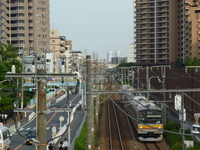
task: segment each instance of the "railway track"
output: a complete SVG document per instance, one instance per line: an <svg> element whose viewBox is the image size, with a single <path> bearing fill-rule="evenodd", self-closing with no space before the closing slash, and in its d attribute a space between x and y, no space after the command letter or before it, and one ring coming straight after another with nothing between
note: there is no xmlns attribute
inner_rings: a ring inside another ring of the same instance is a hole
<svg viewBox="0 0 200 150"><path fill-rule="evenodd" d="M145 142L142 142L138 140L137 133L134 128L131 121L128 120L131 119L127 117L119 108L120 108L125 111L124 104L121 103L121 98L120 94L114 93L116 94L107 94L108 99L107 99L103 105L102 112L102 118L99 126L101 127L100 134L100 144L97 149L110 150L150 150L158 150L162 148L162 150L170 150L166 148L166 146L163 147L163 142L159 142L155 144L155 142L152 142L146 143L147 145L145 146ZM112 85L109 85L107 90L113 91L117 91L118 88L117 85L110 84Z"/></svg>
<svg viewBox="0 0 200 150"><path fill-rule="evenodd" d="M157 142L143 142L146 148L146 150L161 150L161 149L157 144Z"/></svg>
<svg viewBox="0 0 200 150"><path fill-rule="evenodd" d="M120 150L124 150L124 149L121 133L119 125L118 117L116 111L116 109L111 99L110 101L109 99L108 104L108 116L109 132L109 136L110 150L115 150L119 149Z"/></svg>

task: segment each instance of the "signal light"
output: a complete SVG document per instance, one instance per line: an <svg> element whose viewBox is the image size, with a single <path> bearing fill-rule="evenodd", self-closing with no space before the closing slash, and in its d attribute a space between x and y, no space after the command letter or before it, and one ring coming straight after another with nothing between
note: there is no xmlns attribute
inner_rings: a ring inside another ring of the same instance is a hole
<svg viewBox="0 0 200 150"><path fill-rule="evenodd" d="M53 88L49 90L52 92L54 92L56 90Z"/></svg>
<svg viewBox="0 0 200 150"><path fill-rule="evenodd" d="M38 90L35 88L29 88L29 89L30 92L34 92Z"/></svg>
<svg viewBox="0 0 200 150"><path fill-rule="evenodd" d="M47 92L54 92L56 90L53 88L49 89L46 89Z"/></svg>

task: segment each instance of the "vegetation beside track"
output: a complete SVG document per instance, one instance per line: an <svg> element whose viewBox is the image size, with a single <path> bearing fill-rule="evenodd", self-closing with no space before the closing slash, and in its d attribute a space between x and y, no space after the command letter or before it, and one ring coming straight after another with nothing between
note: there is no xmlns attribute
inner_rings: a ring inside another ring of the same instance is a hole
<svg viewBox="0 0 200 150"><path fill-rule="evenodd" d="M79 137L76 139L75 144L75 148L73 149L78 150L85 150L87 146L87 123L85 122ZM98 144L98 131L95 130L94 133L94 143L96 147ZM100 102L102 102L105 98L105 94L100 94ZM102 109L100 108L99 116L101 116L102 112ZM95 122L96 119L94 117L94 121L96 124L96 120ZM93 116L96 117L96 115Z"/></svg>
<svg viewBox="0 0 200 150"><path fill-rule="evenodd" d="M164 137L166 141L169 145L171 150L182 150L182 136L180 135L170 133L166 133L165 131L164 136ZM174 132L179 132L180 126L181 125L177 122L169 121L167 121L167 126L166 124L165 130L171 131ZM194 147L188 148L186 149L189 150L198 150L200 149L200 145L194 141ZM193 140L192 137L189 136L185 136L185 140ZM188 129L186 130L185 131L186 134L190 134L190 130Z"/></svg>

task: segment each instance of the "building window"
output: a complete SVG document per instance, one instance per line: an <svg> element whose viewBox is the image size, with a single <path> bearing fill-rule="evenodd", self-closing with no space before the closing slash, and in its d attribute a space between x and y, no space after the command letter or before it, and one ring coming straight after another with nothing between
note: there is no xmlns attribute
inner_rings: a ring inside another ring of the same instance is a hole
<svg viewBox="0 0 200 150"><path fill-rule="evenodd" d="M24 20L19 20L19 23L24 23Z"/></svg>
<svg viewBox="0 0 200 150"><path fill-rule="evenodd" d="M19 0L19 3L24 3L24 0Z"/></svg>
<svg viewBox="0 0 200 150"><path fill-rule="evenodd" d="M19 13L19 16L24 16L24 13Z"/></svg>
<svg viewBox="0 0 200 150"><path fill-rule="evenodd" d="M51 62L51 59L46 59L46 62Z"/></svg>
<svg viewBox="0 0 200 150"><path fill-rule="evenodd" d="M19 30L25 30L25 27L19 27Z"/></svg>
<svg viewBox="0 0 200 150"><path fill-rule="evenodd" d="M19 10L24 10L24 7L23 6L19 6Z"/></svg>

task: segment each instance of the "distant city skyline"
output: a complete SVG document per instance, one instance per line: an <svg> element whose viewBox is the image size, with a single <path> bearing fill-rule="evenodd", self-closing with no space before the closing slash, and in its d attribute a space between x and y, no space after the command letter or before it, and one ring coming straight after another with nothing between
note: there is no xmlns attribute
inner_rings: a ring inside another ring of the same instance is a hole
<svg viewBox="0 0 200 150"><path fill-rule="evenodd" d="M73 50L79 50L83 52L83 54L92 55L94 51L99 53L99 59L106 59L108 51L120 51L121 56L127 56L127 45L133 42L133 1L109 0L110 1L103 0L99 1L87 0L83 1L73 0L74 1L59 0L59 4L56 0L50 0L50 19L51 29L59 29L59 36L65 36L67 40L72 40L72 45Z"/></svg>

